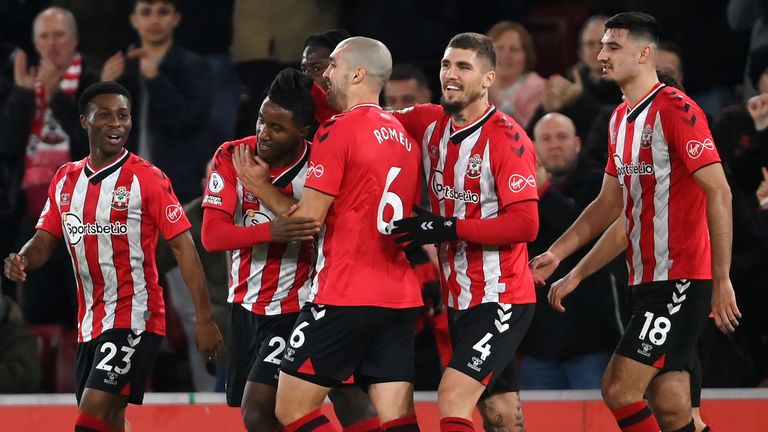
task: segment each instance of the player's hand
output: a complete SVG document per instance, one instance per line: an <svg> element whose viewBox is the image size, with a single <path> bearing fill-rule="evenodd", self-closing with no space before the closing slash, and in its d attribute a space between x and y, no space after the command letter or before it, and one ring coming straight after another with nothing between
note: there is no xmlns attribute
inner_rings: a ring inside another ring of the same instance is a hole
<svg viewBox="0 0 768 432"><path fill-rule="evenodd" d="M768 125L768 94L761 94L752 97L747 102L747 109L754 122L755 128L759 130L765 129Z"/></svg>
<svg viewBox="0 0 768 432"><path fill-rule="evenodd" d="M763 180L759 185L756 191L756 197L760 205L761 209L768 210L768 171L765 167L761 167L761 169Z"/></svg>
<svg viewBox="0 0 768 432"><path fill-rule="evenodd" d="M444 242L457 239L456 225L457 219L454 217L448 218L434 214L415 205L412 210L416 213L416 216L405 218L393 222L394 229L390 230L392 234L404 234L394 239L398 243L409 243L406 247L413 247Z"/></svg>
<svg viewBox="0 0 768 432"><path fill-rule="evenodd" d="M129 48L127 55L128 58L139 58L139 65L140 73L147 79L154 79L159 73L158 64L158 60L152 56L146 48Z"/></svg>
<svg viewBox="0 0 768 432"><path fill-rule="evenodd" d="M550 288L547 296L549 304L556 310L560 312L565 312L566 310L562 304L563 299L577 288L581 281L581 278L569 272L567 275L553 283Z"/></svg>
<svg viewBox="0 0 768 432"><path fill-rule="evenodd" d="M28 58L25 52L21 49L17 49L14 55L14 81L17 86L28 89L33 89L34 87L35 77L37 73L35 68L28 68Z"/></svg>
<svg viewBox="0 0 768 432"><path fill-rule="evenodd" d="M534 281L537 286L541 286L545 285L546 281L554 272L560 264L560 259L550 251L547 251L537 256L529 261L529 267L532 273Z"/></svg>
<svg viewBox="0 0 768 432"><path fill-rule="evenodd" d="M214 360L224 353L224 345L223 338L211 315L210 318L201 320L199 318L196 324L196 346L199 352L209 361Z"/></svg>
<svg viewBox="0 0 768 432"><path fill-rule="evenodd" d="M101 81L116 81L124 74L125 68L125 56L120 50L117 53L107 59L101 72Z"/></svg>
<svg viewBox="0 0 768 432"><path fill-rule="evenodd" d="M713 280L712 303L712 310L716 326L725 334L733 332L738 325L741 315L736 302L735 293L729 277L722 281Z"/></svg>
<svg viewBox="0 0 768 432"><path fill-rule="evenodd" d="M279 216L270 222L271 241L284 243L292 241L312 241L314 237L320 230L320 224L311 218L305 217L293 217Z"/></svg>
<svg viewBox="0 0 768 432"><path fill-rule="evenodd" d="M245 144L241 144L233 151L233 162L238 178L245 188L257 194L260 188L269 184L271 175L269 165L263 160L257 156L253 155L249 146Z"/></svg>
<svg viewBox="0 0 768 432"><path fill-rule="evenodd" d="M15 282L26 282L26 268L28 264L28 258L22 255L14 253L10 253L8 257L4 261L4 273L7 278Z"/></svg>

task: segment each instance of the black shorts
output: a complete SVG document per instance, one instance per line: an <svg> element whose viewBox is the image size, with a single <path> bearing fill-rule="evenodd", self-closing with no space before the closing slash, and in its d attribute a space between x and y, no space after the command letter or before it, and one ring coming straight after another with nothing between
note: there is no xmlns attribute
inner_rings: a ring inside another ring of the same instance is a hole
<svg viewBox="0 0 768 432"><path fill-rule="evenodd" d="M690 370L696 344L706 325L710 307L712 284L711 280L673 280L636 285L631 288L632 316L624 334L617 347L615 353L657 368L663 371L673 371Z"/></svg>
<svg viewBox="0 0 768 432"><path fill-rule="evenodd" d="M393 309L369 306L328 306L307 303L300 313L286 349L281 366L281 371L319 385L327 387L336 387L353 382L363 387L375 383L413 380L415 351L414 344L416 323L422 308Z"/></svg>
<svg viewBox="0 0 768 432"><path fill-rule="evenodd" d="M241 406L246 381L257 382L277 388L280 362L289 336L299 313L294 313L270 316L254 314L239 304L232 303L229 310L230 330L228 351L229 355L226 390L227 404L233 407Z"/></svg>
<svg viewBox="0 0 768 432"><path fill-rule="evenodd" d="M716 328L713 318L709 318L704 330L696 343L695 353L692 359L689 371L690 373L690 381L691 399L692 407L696 408L700 407L701 399L701 393L703 382L703 375L707 365L709 354L712 344L712 339Z"/></svg>
<svg viewBox="0 0 768 432"><path fill-rule="evenodd" d="M466 310L449 309L449 322L453 351L453 356L448 366L473 378L487 387L481 399L496 394L519 390L519 379L515 355L516 351L532 320L536 304L516 304L484 303Z"/></svg>
<svg viewBox="0 0 768 432"><path fill-rule="evenodd" d="M104 332L93 340L79 344L77 350L77 359L75 375L77 401L79 406L84 389L87 387L128 397L128 403L142 405L146 381L151 371L163 337L156 334L144 331L135 332L129 329L111 329Z"/></svg>

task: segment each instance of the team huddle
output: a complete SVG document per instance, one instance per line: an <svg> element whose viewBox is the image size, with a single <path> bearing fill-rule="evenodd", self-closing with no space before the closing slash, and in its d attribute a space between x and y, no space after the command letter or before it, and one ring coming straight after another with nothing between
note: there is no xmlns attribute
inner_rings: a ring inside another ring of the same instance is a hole
<svg viewBox="0 0 768 432"><path fill-rule="evenodd" d="M729 277L731 233L730 193L704 114L685 94L658 81L654 63L659 27L651 16L625 12L607 20L600 55L604 77L617 83L626 98L610 117L608 160L600 194L548 251L529 261L526 244L536 239L539 225L535 148L522 127L488 101L495 76L496 56L492 40L478 33L461 33L450 39L440 63L441 102L386 112L377 103L392 70L392 57L383 42L363 37L351 37L336 45L324 74L325 89L297 70L283 69L274 80L260 109L255 135L222 144L214 153L203 200L202 243L208 251L230 251L227 404L240 408L248 431L335 431L321 410L327 395L345 431L407 431L438 428L417 423L413 397L416 325L423 303L420 284L404 252L436 245L441 286L450 324L452 356L438 386L439 431L474 432L473 413L478 408L487 430L524 430L515 353L532 320L536 303L535 284L544 284L564 258L606 233L578 266L595 271L626 248L633 316L605 372L602 395L622 431L697 431L691 408L690 374L695 346L711 312L720 330L732 332L740 317ZM45 262L61 238L67 243L77 281L79 304L76 431L124 430L126 404L141 404L145 383L165 331L165 311L154 254L158 233L168 240L196 306L196 346L210 361L223 353L223 340L213 320L203 271L189 232L190 225L164 172L123 148L131 130L131 94L119 84L103 81L86 89L79 102L81 123L89 138L90 156L62 166L53 178L34 238L5 260L5 275L16 282ZM579 281L566 277L552 285L548 298L555 309ZM417 207L421 194L427 194L430 209Z"/></svg>

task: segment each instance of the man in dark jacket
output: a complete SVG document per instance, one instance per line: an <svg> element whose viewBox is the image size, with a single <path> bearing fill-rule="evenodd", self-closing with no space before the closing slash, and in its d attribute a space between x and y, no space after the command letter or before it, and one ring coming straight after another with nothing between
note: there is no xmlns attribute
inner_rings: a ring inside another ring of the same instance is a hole
<svg viewBox="0 0 768 432"><path fill-rule="evenodd" d="M202 177L206 160L219 143L213 142L206 143L204 132L208 124L213 96L212 72L204 58L174 44L173 33L181 18L175 0L138 0L130 17L132 25L138 33L141 45L137 48L130 48L126 53L118 52L107 60L101 74L102 81L115 80L126 86L134 97L134 107L133 124L138 133L132 134L126 147L131 151L148 160L162 170L170 177L175 191L181 202L187 202L199 195L198 179Z"/></svg>
<svg viewBox="0 0 768 432"><path fill-rule="evenodd" d="M21 315L19 308L9 297L0 295L0 393L33 393L38 391L42 373L36 338L29 330Z"/></svg>
<svg viewBox="0 0 768 432"><path fill-rule="evenodd" d="M10 210L3 220L12 220L17 216L19 223L7 223L0 229L15 230L14 237L22 242L31 236L38 217L46 202L48 185L59 167L64 163L85 157L89 151L87 137L80 125L76 99L85 88L97 79L85 69L82 58L76 48L78 41L76 22L71 12L62 8L52 7L39 13L33 22L33 42L39 58L39 65L31 66L26 53L18 49L13 60L13 85L0 115L0 154L5 172L3 196L18 197L7 204L19 206ZM26 320L35 323L51 323L74 324L76 313L75 285L69 260L62 245L41 271L30 277L25 284L22 306Z"/></svg>
<svg viewBox="0 0 768 432"><path fill-rule="evenodd" d="M521 378L523 389L574 389L599 388L603 372L621 332L620 304L626 291L625 275L615 274L621 271L621 266L609 266L582 282L589 285L568 298L568 314L562 314L549 307L547 300L548 286L537 287L537 302L536 313L522 345ZM540 120L534 127L534 139L539 164L538 174L540 227L537 239L529 245L529 256L536 256L564 232L599 192L604 172L586 153L580 152L581 142L570 119L560 113L549 113ZM560 266L563 271L571 268L581 257L580 253L572 263Z"/></svg>

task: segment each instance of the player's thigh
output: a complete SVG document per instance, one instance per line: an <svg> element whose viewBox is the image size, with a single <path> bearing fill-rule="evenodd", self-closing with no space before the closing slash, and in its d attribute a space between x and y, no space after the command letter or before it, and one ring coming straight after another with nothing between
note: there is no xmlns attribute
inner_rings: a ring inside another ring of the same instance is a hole
<svg viewBox="0 0 768 432"><path fill-rule="evenodd" d="M83 358L78 359L78 363L85 363L77 369L86 369L90 363L90 369L84 384L84 388L89 388L126 397L129 403L142 404L146 381L151 371L163 337L156 334L144 331L134 331L127 329L111 329L101 334L92 346L92 358L85 353Z"/></svg>
<svg viewBox="0 0 768 432"><path fill-rule="evenodd" d="M683 280L673 280L638 285L632 288L632 317L615 351L618 354L661 370L683 370L688 367L696 344L707 323L711 294L711 281Z"/></svg>
<svg viewBox="0 0 768 432"><path fill-rule="evenodd" d="M614 410L642 399L651 381L658 373L658 369L653 367L615 353L611 358L607 366L603 377L602 388L602 395L604 400L610 409Z"/></svg>
<svg viewBox="0 0 768 432"><path fill-rule="evenodd" d="M532 320L535 304L514 305L494 303L485 303L466 310L459 311L451 310L451 333L453 344L453 355L448 367L461 372L487 387L488 394L519 390L519 378L514 358L517 349ZM446 389L446 383L441 383L441 388ZM476 401L468 401L473 406Z"/></svg>
<svg viewBox="0 0 768 432"><path fill-rule="evenodd" d="M258 348L258 340L256 336L258 331L258 317L240 304L229 304L229 338L227 358L226 396L227 404L232 407L240 406L244 396L244 390L249 374L256 359Z"/></svg>

